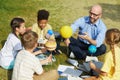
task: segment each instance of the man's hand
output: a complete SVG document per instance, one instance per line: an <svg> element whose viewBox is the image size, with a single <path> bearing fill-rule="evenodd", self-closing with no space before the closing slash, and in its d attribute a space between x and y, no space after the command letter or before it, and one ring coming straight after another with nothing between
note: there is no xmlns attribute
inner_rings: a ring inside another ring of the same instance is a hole
<svg viewBox="0 0 120 80"><path fill-rule="evenodd" d="M89 42L90 38L88 34L88 33L85 32L84 35L78 35L79 37L85 40L88 40Z"/></svg>
<svg viewBox="0 0 120 80"><path fill-rule="evenodd" d="M96 40L94 40L91 38L90 37L88 34L88 33L85 32L84 35L78 35L78 37L80 37L82 39L86 40L90 43L94 45L98 45L97 44Z"/></svg>

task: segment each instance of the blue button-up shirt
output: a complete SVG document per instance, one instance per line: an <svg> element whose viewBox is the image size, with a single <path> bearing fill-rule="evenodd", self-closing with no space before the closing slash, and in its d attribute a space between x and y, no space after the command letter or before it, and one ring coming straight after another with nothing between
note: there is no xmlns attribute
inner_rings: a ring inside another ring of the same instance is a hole
<svg viewBox="0 0 120 80"><path fill-rule="evenodd" d="M92 24L91 22L90 24L90 17L89 16L85 16L85 17L80 18L74 22L71 26L73 30L73 33L76 32L77 29L79 29L79 34L84 33L84 32L88 33L89 37L91 37L94 41L95 39L97 43L96 47L100 47L101 44L103 44L105 38L106 28L105 24L103 23L101 19L99 19L95 22L97 23ZM78 39L82 41L87 44L91 44L86 40L84 40L78 37Z"/></svg>

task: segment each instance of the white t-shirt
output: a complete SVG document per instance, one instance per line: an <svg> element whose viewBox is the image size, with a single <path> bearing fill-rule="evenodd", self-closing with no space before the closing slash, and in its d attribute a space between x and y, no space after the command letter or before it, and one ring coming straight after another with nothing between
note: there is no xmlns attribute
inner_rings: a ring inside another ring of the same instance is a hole
<svg viewBox="0 0 120 80"><path fill-rule="evenodd" d="M10 64L15 58L19 50L21 50L23 48L21 42L19 38L17 37L12 33L11 32L8 36L8 37L3 47L0 52L0 65L3 66L9 66Z"/></svg>
<svg viewBox="0 0 120 80"><path fill-rule="evenodd" d="M34 73L41 74L43 71L42 65L40 64L40 60L33 54L25 50L21 50L18 54L15 61L15 65L13 71L12 80L33 80L33 75Z"/></svg>

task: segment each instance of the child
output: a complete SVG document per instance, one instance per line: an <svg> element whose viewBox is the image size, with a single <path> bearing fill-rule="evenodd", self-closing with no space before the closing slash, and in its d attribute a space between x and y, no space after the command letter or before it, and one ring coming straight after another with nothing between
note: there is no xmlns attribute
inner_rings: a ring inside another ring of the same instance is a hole
<svg viewBox="0 0 120 80"><path fill-rule="evenodd" d="M35 47L36 49L37 45L38 35L34 32L32 31L28 31L23 34L25 35L23 35L21 40L23 45L25 49L20 51L17 56L16 58L15 65L13 71L12 80L57 80L58 78L58 76L57 71L54 70L47 73L43 73L43 69L40 61L34 54L33 51ZM44 63L47 62L51 62L52 56L51 54L45 61L44 59ZM37 75L34 75L35 72Z"/></svg>
<svg viewBox="0 0 120 80"><path fill-rule="evenodd" d="M119 65L120 59L120 48L117 46L120 41L120 30L119 30L115 28L111 29L109 29L106 33L106 43L110 46L110 50L105 56L105 60L102 68L100 69L102 70L97 69L95 65L91 62L90 65L91 69L92 69L99 73L100 75L98 77L92 76L94 77L87 78L84 80L119 80L120 78L120 63Z"/></svg>
<svg viewBox="0 0 120 80"><path fill-rule="evenodd" d="M47 10L41 9L43 10L39 10L37 16L37 23L33 24L32 29L32 31L36 32L38 35L38 43L46 44L45 43L47 42L45 41L51 40L49 39L55 40L55 35L54 35L53 30L52 32L52 28L50 24L48 24L49 12ZM57 49L59 48L59 44L57 44L57 47L56 52L52 52L54 53L58 52L56 53L61 53L59 51L61 50ZM51 34L48 36L48 32L50 31L50 33L52 33L53 33L53 34L52 34Z"/></svg>
<svg viewBox="0 0 120 80"><path fill-rule="evenodd" d="M47 35L48 30L52 30L52 29L51 25L48 24L49 12L43 9L41 10L39 10L37 16L37 23L33 24L32 29L32 31L36 32L38 35L38 41L40 38L47 39L48 41L49 38L45 35ZM51 35L50 38L51 39L54 39L54 35Z"/></svg>
<svg viewBox="0 0 120 80"><path fill-rule="evenodd" d="M14 18L11 20L11 24L10 25L12 29L12 32L9 34L7 39L3 47L0 52L0 66L4 68L5 69L12 69L14 65L14 61L19 50L20 51L22 49L21 40L20 42L19 36L23 34L24 33L26 28L25 27L25 21L21 18Z"/></svg>

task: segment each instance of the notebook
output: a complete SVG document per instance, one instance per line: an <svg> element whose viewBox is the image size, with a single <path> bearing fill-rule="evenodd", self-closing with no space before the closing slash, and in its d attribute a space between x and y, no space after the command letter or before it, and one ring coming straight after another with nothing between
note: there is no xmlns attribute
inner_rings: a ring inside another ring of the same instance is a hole
<svg viewBox="0 0 120 80"><path fill-rule="evenodd" d="M63 73L68 75L69 76L70 75L75 77L79 77L82 73L82 71L69 68L67 68Z"/></svg>

